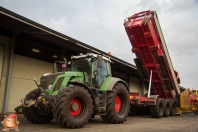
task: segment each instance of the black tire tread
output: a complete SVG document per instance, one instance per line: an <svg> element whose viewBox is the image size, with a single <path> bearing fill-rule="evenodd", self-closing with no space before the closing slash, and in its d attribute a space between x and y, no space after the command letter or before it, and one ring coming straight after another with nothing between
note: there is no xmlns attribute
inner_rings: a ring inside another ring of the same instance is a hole
<svg viewBox="0 0 198 132"><path fill-rule="evenodd" d="M79 128L83 127L87 122L88 124L89 119L90 119L93 112L93 101L90 94L89 93L85 88L78 86L70 86L72 87L67 87L65 88L56 95L52 100L51 107L52 105L52 113L54 114L54 118L64 127L69 128ZM76 96L80 96L86 103L86 109L84 113L81 117L80 119L75 118L70 115L69 109L66 108L66 104L67 105L71 102L69 101L73 98L71 96L75 95L76 93Z"/></svg>
<svg viewBox="0 0 198 132"><path fill-rule="evenodd" d="M164 112L163 116L166 117L170 116L170 110L171 106L170 108L170 103L169 99L164 99Z"/></svg>
<svg viewBox="0 0 198 132"><path fill-rule="evenodd" d="M129 99L129 95L127 89L125 85L121 83L116 83L113 88L113 91L111 92L107 92L107 102L106 106L108 107L106 107L107 115L105 116L101 116L105 122L117 124L124 123L122 122L126 121L126 119L128 115L130 107ZM124 111L120 114L122 115L116 113L115 110L115 96L118 94L122 94L123 99L121 99L125 101L121 103L124 105L121 109Z"/></svg>
<svg viewBox="0 0 198 132"><path fill-rule="evenodd" d="M172 100L170 100L170 107L171 105L170 110L170 116L174 116L176 113L176 105L174 101Z"/></svg>
<svg viewBox="0 0 198 132"><path fill-rule="evenodd" d="M162 103L162 106L164 104L161 98L158 98L156 104L157 105L151 106L150 107L150 113L153 118L161 118L163 116L163 112L161 113L160 114L159 107L160 103ZM164 109L165 108L161 109L164 110Z"/></svg>

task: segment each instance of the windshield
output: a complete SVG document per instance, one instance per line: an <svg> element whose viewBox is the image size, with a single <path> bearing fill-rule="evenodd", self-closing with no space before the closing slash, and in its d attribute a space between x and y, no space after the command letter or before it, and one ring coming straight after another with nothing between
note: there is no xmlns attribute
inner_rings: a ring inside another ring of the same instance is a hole
<svg viewBox="0 0 198 132"><path fill-rule="evenodd" d="M91 73L91 62L87 60L90 58L81 58L79 59L73 60L72 63L72 68L71 66L72 71L85 72L88 74L89 73Z"/></svg>
<svg viewBox="0 0 198 132"><path fill-rule="evenodd" d="M90 86L91 82L91 61L90 63L89 58L79 58L81 59L72 60L72 64L71 69L73 71L79 72L83 72L85 77L85 81L84 79L86 85L89 86Z"/></svg>

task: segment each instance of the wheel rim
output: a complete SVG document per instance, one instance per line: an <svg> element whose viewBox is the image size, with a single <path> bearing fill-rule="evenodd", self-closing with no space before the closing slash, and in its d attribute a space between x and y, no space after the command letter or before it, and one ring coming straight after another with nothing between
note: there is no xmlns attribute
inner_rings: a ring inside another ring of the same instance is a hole
<svg viewBox="0 0 198 132"><path fill-rule="evenodd" d="M119 113L121 108L121 100L119 96L117 95L115 99L115 109L116 113Z"/></svg>
<svg viewBox="0 0 198 132"><path fill-rule="evenodd" d="M81 113L82 108L82 104L78 99L74 98L70 101L69 112L70 110L70 115L74 117L79 116Z"/></svg>

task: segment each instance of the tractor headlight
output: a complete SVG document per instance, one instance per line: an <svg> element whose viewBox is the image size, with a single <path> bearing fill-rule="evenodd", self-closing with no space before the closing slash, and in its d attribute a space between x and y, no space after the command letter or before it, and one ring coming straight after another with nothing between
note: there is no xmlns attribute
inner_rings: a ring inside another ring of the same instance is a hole
<svg viewBox="0 0 198 132"><path fill-rule="evenodd" d="M49 91L51 89L52 85L48 85L47 91L48 90Z"/></svg>

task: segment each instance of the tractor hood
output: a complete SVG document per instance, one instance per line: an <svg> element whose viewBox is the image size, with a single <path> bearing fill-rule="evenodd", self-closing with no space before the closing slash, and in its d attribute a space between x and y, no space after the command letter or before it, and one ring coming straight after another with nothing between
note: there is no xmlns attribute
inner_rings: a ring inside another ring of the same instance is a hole
<svg viewBox="0 0 198 132"><path fill-rule="evenodd" d="M40 78L40 82L41 88L43 88L45 90L49 90L49 92L60 90L66 87L69 81L76 81L83 82L84 80L84 73L82 72L59 72L55 73L51 73L45 74Z"/></svg>

